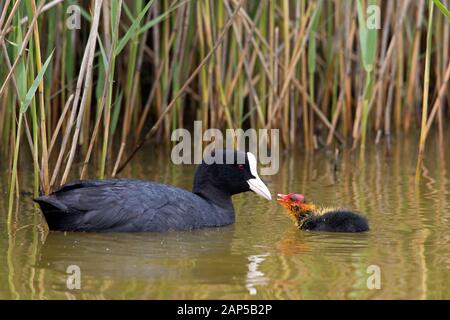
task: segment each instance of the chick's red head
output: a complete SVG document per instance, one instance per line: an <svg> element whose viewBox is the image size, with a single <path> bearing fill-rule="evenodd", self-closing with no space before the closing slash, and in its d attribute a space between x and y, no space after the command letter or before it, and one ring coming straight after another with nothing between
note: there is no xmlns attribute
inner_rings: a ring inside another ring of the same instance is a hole
<svg viewBox="0 0 450 320"><path fill-rule="evenodd" d="M303 195L295 193L290 193L288 194L278 194L277 201L284 207L288 210L288 215L297 225L301 225L304 220L315 210L315 205L306 203L305 197Z"/></svg>

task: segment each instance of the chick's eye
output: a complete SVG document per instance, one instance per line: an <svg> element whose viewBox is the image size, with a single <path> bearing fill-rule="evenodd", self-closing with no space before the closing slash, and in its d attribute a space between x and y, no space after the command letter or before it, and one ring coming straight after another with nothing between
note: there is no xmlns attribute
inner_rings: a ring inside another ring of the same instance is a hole
<svg viewBox="0 0 450 320"><path fill-rule="evenodd" d="M244 167L242 164L239 164L238 166L239 170L243 171Z"/></svg>

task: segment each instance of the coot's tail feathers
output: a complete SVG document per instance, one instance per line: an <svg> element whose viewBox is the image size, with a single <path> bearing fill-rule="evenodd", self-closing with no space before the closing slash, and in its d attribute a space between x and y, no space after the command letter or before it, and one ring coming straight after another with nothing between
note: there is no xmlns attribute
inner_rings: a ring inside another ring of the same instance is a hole
<svg viewBox="0 0 450 320"><path fill-rule="evenodd" d="M59 201L58 201L56 197L50 196L41 196L32 200L37 203L41 206L41 207L45 215L45 211L49 211L68 212L68 209L66 205ZM44 211L44 209L48 209L46 210Z"/></svg>
<svg viewBox="0 0 450 320"><path fill-rule="evenodd" d="M33 199L34 202L38 203L44 215L48 225L51 230L65 230L67 226L71 224L74 219L78 218L78 216L73 214L66 205L53 196L49 195L50 196L43 196Z"/></svg>

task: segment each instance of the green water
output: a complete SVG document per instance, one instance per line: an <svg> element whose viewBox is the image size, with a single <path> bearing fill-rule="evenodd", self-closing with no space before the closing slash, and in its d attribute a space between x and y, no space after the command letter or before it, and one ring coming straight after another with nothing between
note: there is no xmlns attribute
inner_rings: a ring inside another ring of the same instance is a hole
<svg viewBox="0 0 450 320"><path fill-rule="evenodd" d="M359 158L359 153L342 152L336 171L332 156L323 150L307 157L302 151L286 152L281 157L280 170L277 175L263 178L274 196L279 192L299 192L315 203L356 209L368 217L371 231L364 234L311 233L297 230L276 202L270 202L249 192L234 197L237 219L234 225L223 228L154 234L98 234L47 232L40 211L34 208L29 196L23 195L12 217L12 225L7 225L7 174L3 164L0 180L0 298L5 299L233 299L411 299L450 299L450 234L449 149L430 139L426 159L422 168L423 175L419 184L415 184L416 145L405 140L397 140L389 153L384 145L368 148L364 159ZM159 181L190 189L195 166L172 166L167 149L153 155L154 150L149 146L122 176ZM81 289L67 289L67 267L77 264L81 271ZM381 289L369 289L367 267L377 265L381 272ZM32 189L32 168L22 165L20 188L28 192Z"/></svg>

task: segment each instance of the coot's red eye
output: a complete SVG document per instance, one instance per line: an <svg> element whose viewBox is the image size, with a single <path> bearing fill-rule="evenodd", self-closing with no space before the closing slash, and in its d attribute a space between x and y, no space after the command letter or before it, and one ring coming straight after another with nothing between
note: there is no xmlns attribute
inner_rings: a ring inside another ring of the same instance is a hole
<svg viewBox="0 0 450 320"><path fill-rule="evenodd" d="M238 166L239 170L243 171L244 167L242 164L239 164Z"/></svg>

